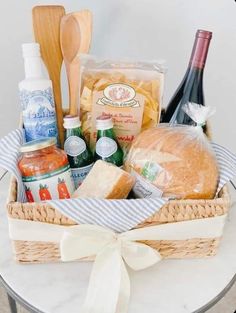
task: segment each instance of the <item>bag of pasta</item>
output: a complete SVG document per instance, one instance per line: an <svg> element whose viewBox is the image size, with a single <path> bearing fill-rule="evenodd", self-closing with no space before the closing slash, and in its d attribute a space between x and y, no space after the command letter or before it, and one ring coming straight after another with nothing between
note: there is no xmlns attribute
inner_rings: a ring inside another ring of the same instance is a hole
<svg viewBox="0 0 236 313"><path fill-rule="evenodd" d="M80 102L80 112L83 132L90 145L91 149L94 149L96 138L96 117L103 115L107 115L112 116L114 124L114 130L120 145L126 151L133 140L141 131L157 125L160 118L164 79L164 68L161 63L135 62L136 63L125 62L99 61L88 55L82 56Z"/></svg>

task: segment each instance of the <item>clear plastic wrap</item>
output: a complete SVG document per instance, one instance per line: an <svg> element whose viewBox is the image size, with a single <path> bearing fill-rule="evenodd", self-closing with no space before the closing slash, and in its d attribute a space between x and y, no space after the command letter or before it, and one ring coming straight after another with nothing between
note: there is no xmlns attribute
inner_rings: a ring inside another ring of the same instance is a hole
<svg viewBox="0 0 236 313"><path fill-rule="evenodd" d="M80 111L82 123L82 128L86 138L90 142L90 146L93 150L96 140L95 120L99 115L108 115L113 117L115 133L122 148L127 148L133 140L141 131L157 125L160 117L165 70L162 64L157 62L130 62L103 60L102 61L90 56L82 56L82 62Z"/></svg>
<svg viewBox="0 0 236 313"><path fill-rule="evenodd" d="M125 163L125 169L136 177L137 181L134 191L136 197L154 197L158 195L172 199L209 199L214 198L216 192L218 180L218 167L214 152L200 125L204 124L207 117L211 114L207 108L201 108L193 103L192 107L184 108L191 111L190 115L196 122L198 126L171 125L167 124L161 124L157 127L145 131L140 134L133 143L130 150Z"/></svg>

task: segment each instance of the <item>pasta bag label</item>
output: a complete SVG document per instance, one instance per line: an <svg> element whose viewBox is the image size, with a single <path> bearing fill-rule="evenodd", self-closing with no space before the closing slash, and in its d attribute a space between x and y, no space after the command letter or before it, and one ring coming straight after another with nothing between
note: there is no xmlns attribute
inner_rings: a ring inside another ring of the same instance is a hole
<svg viewBox="0 0 236 313"><path fill-rule="evenodd" d="M118 84L113 84L106 87L103 92L104 96L104 97L98 100L96 104L105 105L109 105L115 107L119 107L123 108L128 107L138 107L140 106L139 102L135 99L136 93L134 89L130 86L123 84L116 83Z"/></svg>
<svg viewBox="0 0 236 313"><path fill-rule="evenodd" d="M121 146L124 147L128 146L141 131L144 108L145 98L142 94L136 92L136 90L132 86L125 84L118 83L114 83L104 88L104 90L98 91L93 91L92 121L92 128L90 142L92 148L94 148L96 141L96 118L102 115L108 116L112 116L114 124L114 130L117 138Z"/></svg>

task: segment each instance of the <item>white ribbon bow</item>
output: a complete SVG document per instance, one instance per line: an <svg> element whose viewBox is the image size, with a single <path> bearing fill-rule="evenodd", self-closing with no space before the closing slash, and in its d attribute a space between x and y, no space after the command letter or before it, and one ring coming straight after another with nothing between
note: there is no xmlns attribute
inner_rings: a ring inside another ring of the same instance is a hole
<svg viewBox="0 0 236 313"><path fill-rule="evenodd" d="M60 246L61 250L61 257L62 261L70 261L82 258L96 255L91 275L88 289L83 311L85 313L127 313L130 294L130 282L128 273L124 261L134 270L141 270L151 266L161 260L160 254L152 248L142 243L135 242L136 240L145 239L141 235L143 229L139 229L119 234L99 226L87 225L81 225L77 229L73 229L64 233Z"/></svg>
<svg viewBox="0 0 236 313"><path fill-rule="evenodd" d="M83 313L126 313L128 309L129 298L130 294L130 281L124 261L134 270L139 270L144 269L156 263L161 260L161 256L157 251L146 245L135 241L158 240L186 240L196 238L219 238L222 234L227 214L221 216L185 221L174 223L169 223L131 230L120 234L117 234L111 230L99 226L93 225L62 226L39 222L35 222L26 220L8 219L10 238L14 240L32 241L60 243L61 257L62 261L71 261L88 257L96 256L91 275Z"/></svg>

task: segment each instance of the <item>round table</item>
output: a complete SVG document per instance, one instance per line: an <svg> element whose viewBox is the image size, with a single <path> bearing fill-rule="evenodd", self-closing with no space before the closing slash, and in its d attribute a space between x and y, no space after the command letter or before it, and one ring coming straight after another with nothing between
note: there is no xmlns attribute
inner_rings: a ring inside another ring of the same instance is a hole
<svg viewBox="0 0 236 313"><path fill-rule="evenodd" d="M236 226L236 205L234 205L230 212L225 229L223 238L217 256L203 259L164 260L151 268L138 272L130 271L131 289L131 295L129 313L142 313L146 312L153 313L177 313L204 312L220 300L236 280L236 245L235 234ZM6 194L9 183L9 178L5 177L0 183L0 203L1 207L0 214L0 280L10 296L10 302L14 312L14 301L11 297L32 312L49 313L79 313L86 294L92 263L88 262L80 262L68 263L27 265L15 263L12 256L11 244L8 235L7 217L5 208ZM236 194L231 187L232 198L236 198Z"/></svg>

